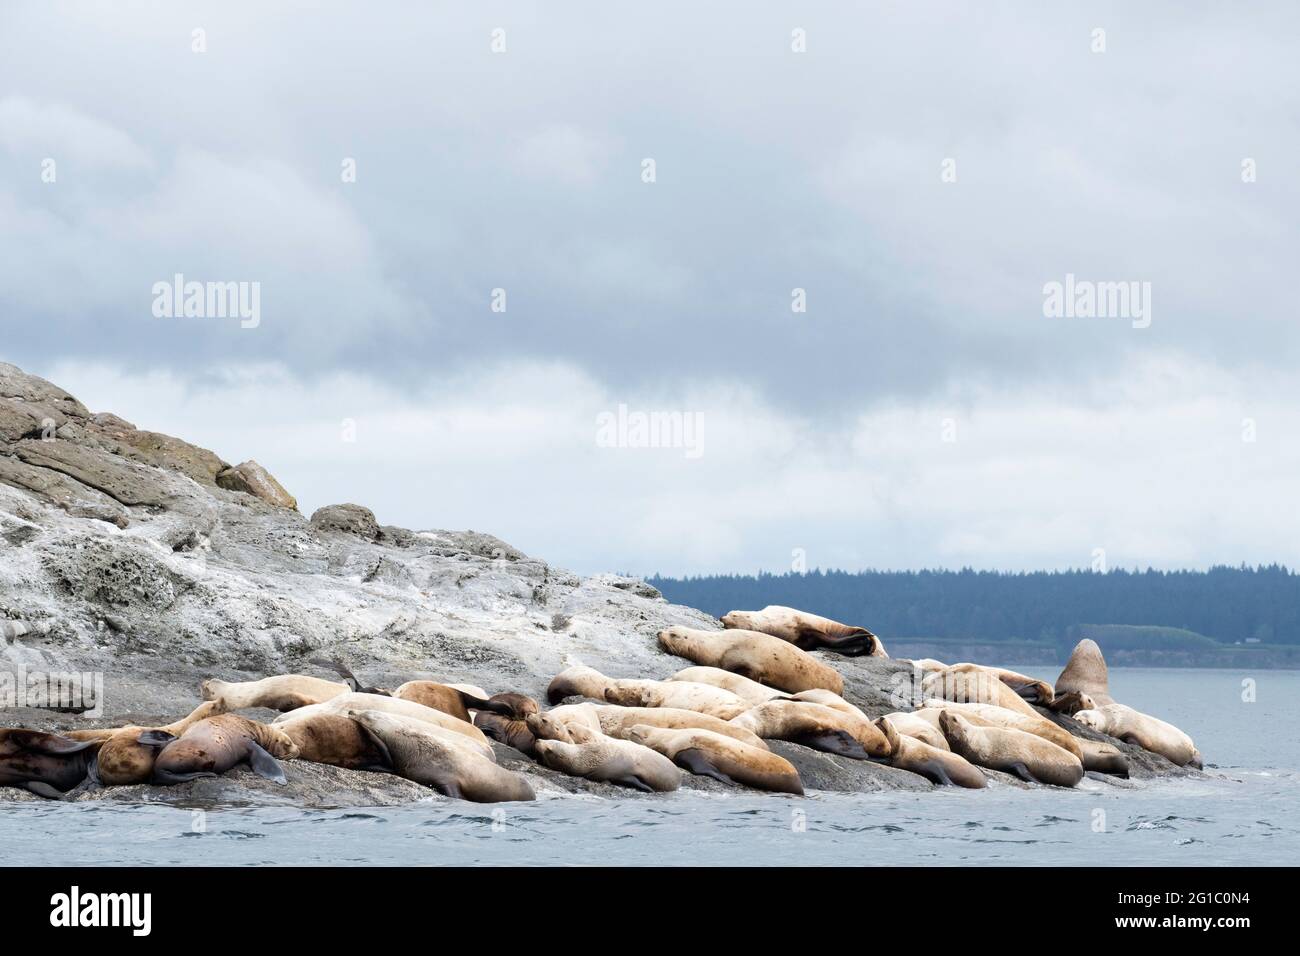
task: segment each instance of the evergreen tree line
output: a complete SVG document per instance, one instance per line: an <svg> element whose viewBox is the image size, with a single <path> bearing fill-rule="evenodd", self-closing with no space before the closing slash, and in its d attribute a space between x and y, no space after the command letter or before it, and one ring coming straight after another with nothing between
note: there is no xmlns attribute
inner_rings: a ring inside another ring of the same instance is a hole
<svg viewBox="0 0 1300 956"><path fill-rule="evenodd" d="M656 576L648 580L672 602L696 607L718 616L732 609L757 609L769 604L788 605L868 628L884 637L995 640L1038 640L1060 643L1079 635L1081 625L1154 625L1191 630L1222 643L1300 644L1300 576L1281 565L1242 567L1215 566L1206 571L1126 571L1000 572L971 570L869 571L814 571L802 573L703 576L675 579Z"/></svg>

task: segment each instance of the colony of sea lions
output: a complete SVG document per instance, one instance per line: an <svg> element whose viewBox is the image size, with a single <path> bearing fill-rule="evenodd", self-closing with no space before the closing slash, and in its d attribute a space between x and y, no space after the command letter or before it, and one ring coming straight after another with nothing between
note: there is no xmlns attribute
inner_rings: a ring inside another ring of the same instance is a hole
<svg viewBox="0 0 1300 956"><path fill-rule="evenodd" d="M409 680L391 690L363 685L341 661L312 660L344 680L279 673L250 681L203 680L198 692L205 702L174 723L49 733L26 729L0 730L0 786L20 787L47 798L62 798L80 786L175 785L245 767L273 782L286 784L293 761L327 764L351 771L393 773L456 799L484 802L533 800L536 793L528 774L501 764L504 753L561 774L646 792L667 793L681 786L683 771L733 786L790 794L804 793L797 755L808 750L874 763L942 785L980 790L1001 773L1056 787L1075 787L1090 773L1129 775L1135 746L1181 766L1201 766L1201 757L1190 737L1175 726L1112 699L1101 649L1091 641L1080 642L1054 685L1014 671L972 663L912 662L919 679L914 699L886 714L846 697L844 674L832 663L836 655L884 657L883 644L869 631L775 605L758 612L731 612L720 631L670 626L656 635L665 660L660 674L611 676L577 662L559 671L546 689L547 709L518 689L491 693L475 684ZM255 707L281 711L268 723L235 712ZM674 667L674 657L692 664Z"/></svg>

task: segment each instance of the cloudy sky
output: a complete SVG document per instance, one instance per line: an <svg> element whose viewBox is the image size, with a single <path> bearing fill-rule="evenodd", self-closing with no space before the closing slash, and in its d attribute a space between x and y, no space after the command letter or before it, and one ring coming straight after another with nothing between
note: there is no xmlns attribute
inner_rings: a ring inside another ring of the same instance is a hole
<svg viewBox="0 0 1300 956"><path fill-rule="evenodd" d="M1300 328L1294 278L1300 257L1300 63L1294 55L1300 12L1294 4L790 3L513 2L448 4L5 4L0 26L0 357L58 382L92 407L268 467L310 510L333 501L361 501L390 524L487 530L530 552L578 570L683 573L788 569L798 551L810 567L1087 567L1101 548L1109 566L1195 567L1220 562L1300 562ZM189 281L258 282L261 319L156 317L153 286L180 273ZM1146 319L1044 315L1044 287L1066 279L1146 287ZM640 447L635 430L603 437L598 426L625 405L628 414L678 413L697 430L677 447Z"/></svg>

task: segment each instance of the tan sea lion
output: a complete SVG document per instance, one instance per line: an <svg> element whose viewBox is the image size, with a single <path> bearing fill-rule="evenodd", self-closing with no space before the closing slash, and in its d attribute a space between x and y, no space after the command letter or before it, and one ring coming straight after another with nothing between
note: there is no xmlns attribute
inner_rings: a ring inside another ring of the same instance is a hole
<svg viewBox="0 0 1300 956"><path fill-rule="evenodd" d="M880 639L867 629L843 624L828 618L784 606L770 605L759 611L732 611L720 618L726 628L755 631L778 637L804 650L827 649L849 656L869 655L879 657L888 657Z"/></svg>
<svg viewBox="0 0 1300 956"><path fill-rule="evenodd" d="M102 744L89 768L89 778L105 786L118 786L149 783L152 779L155 760L160 750L198 721L224 713L225 701L218 699L203 703L184 718L162 727L129 726L107 729L71 731L64 735L73 740L96 740Z"/></svg>
<svg viewBox="0 0 1300 956"><path fill-rule="evenodd" d="M927 673L922 681L922 692L924 696L943 699L951 702L991 704L1032 716L1039 716L1030 704L1000 679L997 673L979 665L957 664L940 671Z"/></svg>
<svg viewBox="0 0 1300 956"><path fill-rule="evenodd" d="M605 691L605 700L612 704L637 707L669 707L695 711L728 720L747 710L749 705L743 698L719 687L682 681L662 681L631 679L617 679Z"/></svg>
<svg viewBox="0 0 1300 956"><path fill-rule="evenodd" d="M1054 690L1058 694L1077 692L1088 695L1099 706L1114 703L1109 691L1107 666L1099 646L1092 639L1083 639L1075 646L1065 667L1057 679Z"/></svg>
<svg viewBox="0 0 1300 956"><path fill-rule="evenodd" d="M316 713L275 725L299 748L299 759L354 770L386 771L391 769L391 761L385 745L362 724L348 716L332 713Z"/></svg>
<svg viewBox="0 0 1300 956"><path fill-rule="evenodd" d="M588 704L584 703L553 708L546 716L566 722L577 721L590 728L616 738L625 739L627 731L633 726L640 724L668 729L702 729L719 733L760 749L768 750L767 743L750 731L725 720L695 711L667 707L655 708Z"/></svg>
<svg viewBox="0 0 1300 956"><path fill-rule="evenodd" d="M76 741L63 736L27 729L0 729L0 786L16 787L46 798L63 799L63 794L75 788L87 778L91 762L100 745L99 741Z"/></svg>
<svg viewBox="0 0 1300 956"><path fill-rule="evenodd" d="M839 695L830 691L818 688L799 692L789 696L793 700L819 704L866 720L870 719L862 710L847 701Z"/></svg>
<svg viewBox="0 0 1300 956"><path fill-rule="evenodd" d="M791 693L820 688L842 695L844 682L838 672L792 644L767 634L741 629L711 631L681 627L671 627L658 633L658 642L665 651L703 665L717 667L737 673L756 681Z"/></svg>
<svg viewBox="0 0 1300 956"><path fill-rule="evenodd" d="M386 713L396 721L410 725L412 729L423 734L431 734L443 740L450 746L458 747L474 756L497 762L496 754L487 738L475 739L441 725L397 711L370 711L374 713ZM365 712L365 708L345 709L341 714L355 721L358 714Z"/></svg>
<svg viewBox="0 0 1300 956"><path fill-rule="evenodd" d="M721 668L704 666L691 666L674 674L667 680L707 684L724 689L742 698L752 707L770 700L787 696L784 692L767 686L743 676Z"/></svg>
<svg viewBox="0 0 1300 956"><path fill-rule="evenodd" d="M576 723L567 727L572 742L552 739L538 739L535 745L538 758L544 765L568 774L596 781L610 782L649 792L667 792L679 789L682 773L671 760L653 749L631 741L607 736Z"/></svg>
<svg viewBox="0 0 1300 956"><path fill-rule="evenodd" d="M731 723L749 730L761 738L782 740L847 757L862 759L887 756L890 751L888 742L879 728L863 718L811 702L782 700L772 700L759 705L731 719Z"/></svg>
<svg viewBox="0 0 1300 956"><path fill-rule="evenodd" d="M374 711L358 711L352 716L383 742L389 753L394 771L403 777L433 788L450 797L478 802L524 801L536 799L534 791L522 775L505 769L458 744L451 743L445 733L439 733L438 728L389 713Z"/></svg>
<svg viewBox="0 0 1300 956"><path fill-rule="evenodd" d="M580 696L603 701L605 689L611 685L612 679L593 668L583 665L574 665L567 668L552 679L547 691L547 702L553 705L570 696Z"/></svg>
<svg viewBox="0 0 1300 956"><path fill-rule="evenodd" d="M1199 760L1199 754L1190 736L1171 724L1122 704L1110 703L1091 710L1081 710L1073 715L1074 719L1095 730L1165 757L1177 766L1184 766Z"/></svg>
<svg viewBox="0 0 1300 956"><path fill-rule="evenodd" d="M481 745L488 746L487 738L482 731L469 722L415 702L387 696L347 692L322 703L302 709L305 715L320 713L346 714L352 711L373 710L414 718L463 735ZM299 716L291 712L277 718L273 723L277 725Z"/></svg>
<svg viewBox="0 0 1300 956"><path fill-rule="evenodd" d="M930 745L919 739L901 734L888 717L881 717L874 722L886 737L890 747L889 757L882 761L893 767L915 773L939 785L959 786L970 790L987 787L987 779L979 769L959 755Z"/></svg>
<svg viewBox="0 0 1300 956"><path fill-rule="evenodd" d="M540 712L537 702L526 695L506 692L492 696L489 700L494 710L477 710L472 721L489 738L508 745L530 757L535 757L535 736L529 729L526 722L527 716Z"/></svg>
<svg viewBox="0 0 1300 956"><path fill-rule="evenodd" d="M947 740L937 726L937 710L936 712L936 722L933 723L913 712L896 712L884 715L899 734L914 738L938 749L946 751L950 750Z"/></svg>
<svg viewBox="0 0 1300 956"><path fill-rule="evenodd" d="M951 664L949 669L959 669L967 671L978 669L993 674L1025 700L1030 703L1049 707L1054 697L1053 687L1048 683L1008 669L995 666L967 663Z"/></svg>
<svg viewBox="0 0 1300 956"><path fill-rule="evenodd" d="M1081 738L1075 738L1082 753L1082 761L1085 771L1092 771L1126 777L1131 773L1128 758L1119 749L1108 743Z"/></svg>
<svg viewBox="0 0 1300 956"><path fill-rule="evenodd" d="M166 743L154 759L153 782L160 784L173 784L223 774L239 764L247 763L256 774L281 784L287 783L284 772L275 758L292 759L298 757L298 747L279 728L247 719L234 713L201 719L186 729L182 735Z"/></svg>
<svg viewBox="0 0 1300 956"><path fill-rule="evenodd" d="M919 659L914 659L910 661L913 665L923 671L941 671L946 669L949 665L941 661L929 658L923 658Z"/></svg>
<svg viewBox="0 0 1300 956"><path fill-rule="evenodd" d="M302 707L323 702L349 691L347 682L332 681L310 676L293 674L272 676L257 681L229 682L213 679L202 681L201 694L204 701L223 700L228 711L261 707L287 712Z"/></svg>
<svg viewBox="0 0 1300 956"><path fill-rule="evenodd" d="M803 795L803 786L795 767L777 754L747 745L733 738L707 730L658 728L645 725L636 725L627 730L627 739L658 751L679 766L695 774L708 776L726 783L738 784L754 788Z"/></svg>
<svg viewBox="0 0 1300 956"><path fill-rule="evenodd" d="M940 716L940 725L953 751L976 765L1013 774L1027 781L1074 788L1082 779L1084 774L1083 764L1078 757L1051 742L1031 733L1002 727L977 726L953 710L945 709Z"/></svg>
<svg viewBox="0 0 1300 956"><path fill-rule="evenodd" d="M1082 759L1082 754L1078 739L1067 730L1038 714L1028 715L994 705L974 703L958 703L929 698L921 710L914 712L917 716L930 722L936 729L940 729L939 717L943 710L952 710L979 726L996 726L1034 734L1059 746Z"/></svg>

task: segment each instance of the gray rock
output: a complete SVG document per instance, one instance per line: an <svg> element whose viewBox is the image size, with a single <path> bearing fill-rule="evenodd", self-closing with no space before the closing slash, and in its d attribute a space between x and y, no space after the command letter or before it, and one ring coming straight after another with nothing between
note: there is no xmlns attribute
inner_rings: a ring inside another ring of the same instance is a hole
<svg viewBox="0 0 1300 956"><path fill-rule="evenodd" d="M380 536L380 528L374 514L371 510L356 504L346 503L322 507L313 513L310 519L311 525L319 531L333 531L354 535L372 542Z"/></svg>
<svg viewBox="0 0 1300 956"><path fill-rule="evenodd" d="M297 502L269 472L254 460L248 460L235 467L222 470L215 477L216 484L223 489L252 495L278 507L293 510L297 510Z"/></svg>

